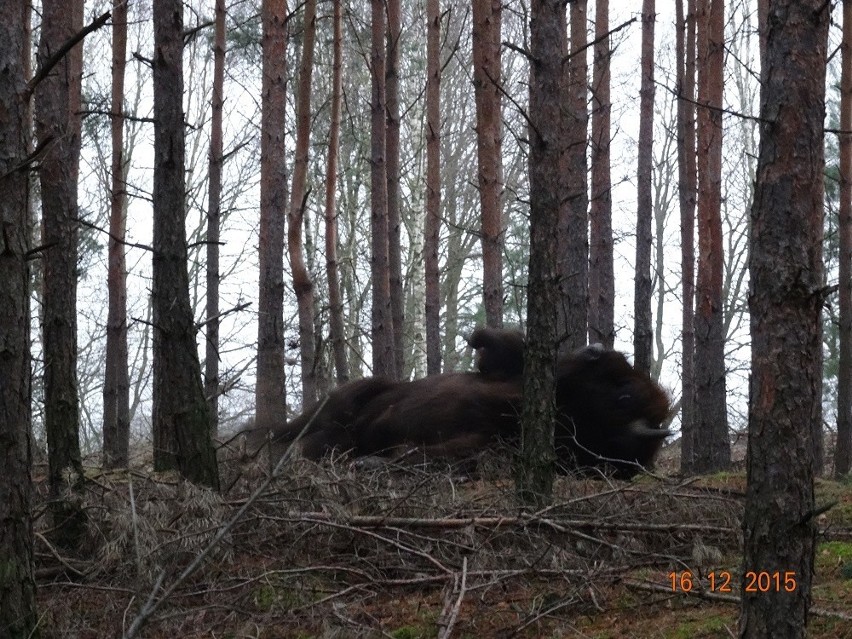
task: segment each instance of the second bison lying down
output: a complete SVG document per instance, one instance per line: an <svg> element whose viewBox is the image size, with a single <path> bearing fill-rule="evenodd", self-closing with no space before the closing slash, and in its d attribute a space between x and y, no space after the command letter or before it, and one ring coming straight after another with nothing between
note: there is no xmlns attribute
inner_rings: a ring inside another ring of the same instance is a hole
<svg viewBox="0 0 852 639"><path fill-rule="evenodd" d="M326 401L297 417L283 428L273 429L273 441L287 443L303 433L298 443L303 456L316 460L335 450L358 457L377 455L395 457L414 449L428 457L465 460L498 440L517 443L520 435L519 415L522 398L523 338L516 332L494 329L477 329L471 338L471 345L477 349L477 373L445 373L408 382L394 382L378 377L366 378L343 385L331 393ZM635 370L621 353L593 345L558 360L556 391L558 418L554 432L559 469L565 471L595 467L620 478L629 478L651 464L669 431L661 427L670 407L667 394L646 375Z"/></svg>

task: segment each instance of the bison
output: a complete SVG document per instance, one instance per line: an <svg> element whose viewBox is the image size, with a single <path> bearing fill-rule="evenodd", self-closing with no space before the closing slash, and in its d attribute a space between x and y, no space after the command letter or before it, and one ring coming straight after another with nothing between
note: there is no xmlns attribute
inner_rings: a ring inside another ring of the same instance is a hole
<svg viewBox="0 0 852 639"><path fill-rule="evenodd" d="M273 434L273 440L286 444L300 435L300 453L316 460L336 450L358 457L380 455L395 458L414 449L429 458L468 459L500 439L516 445L520 436L519 413L522 399L523 337L518 332L488 328L475 330L469 342L477 351L477 372L440 374L408 382L394 382L378 377L367 378L343 385L330 393L325 402L307 411ZM557 361L555 444L560 472L594 468L619 478L630 478L644 467L649 467L669 431L661 427L669 411L669 397L650 377L635 370L621 353L593 344L561 358Z"/></svg>

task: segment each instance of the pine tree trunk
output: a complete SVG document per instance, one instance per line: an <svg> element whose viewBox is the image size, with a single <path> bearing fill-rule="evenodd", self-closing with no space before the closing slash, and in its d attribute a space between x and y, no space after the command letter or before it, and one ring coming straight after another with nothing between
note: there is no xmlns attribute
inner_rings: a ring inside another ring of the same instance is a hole
<svg viewBox="0 0 852 639"><path fill-rule="evenodd" d="M224 68L226 46L225 31L225 0L216 0L215 14L214 69L211 110L211 139L210 144L207 224L206 307L205 390L210 412L210 433L215 436L218 432L219 364L219 290L220 278L219 267L220 205L222 180L223 148L222 114L223 110Z"/></svg>
<svg viewBox="0 0 852 639"><path fill-rule="evenodd" d="M31 515L32 485L31 479L30 410L29 276L26 257L29 229L28 172L16 170L27 155L30 124L26 97L27 64L30 54L29 26L30 7L28 2L18 3L0 3L0 72L4 78L0 85L0 109L5 115L0 121L0 209L3 231L0 258L0 342L3 352L0 362L0 460L0 529L0 625L10 639L23 639L35 633L37 626L33 564L33 536Z"/></svg>
<svg viewBox="0 0 852 639"><path fill-rule="evenodd" d="M261 139L259 247L258 345L256 391L256 427L267 428L286 422L285 371L285 345L283 331L283 257L286 207L285 130L286 89L287 3L283 0L262 0L263 46Z"/></svg>
<svg viewBox="0 0 852 639"><path fill-rule="evenodd" d="M127 307L126 264L124 244L126 229L127 194L126 186L127 166L123 153L124 108L123 104L127 37L127 4L122 0L114 0L112 20L112 56L111 141L112 145L111 184L110 237L108 241L108 313L106 335L105 378L104 382L103 463L105 468L127 467L129 457L129 436L130 422L127 326Z"/></svg>
<svg viewBox="0 0 852 639"><path fill-rule="evenodd" d="M440 94L441 69L440 64L440 0L427 0L427 62L426 107L427 114L426 137L427 170L426 195L426 213L424 249L425 275L425 310L427 374L432 375L441 373L440 314L440 280L438 250L439 246L441 211L440 148L441 135Z"/></svg>
<svg viewBox="0 0 852 639"><path fill-rule="evenodd" d="M401 248L400 177L400 117L399 94L399 52L401 33L400 0L386 0L387 14L386 71L385 79L386 87L386 123L387 129L386 150L388 233L389 284L391 312L393 320L393 329L394 368L398 377L402 376L405 364L404 327L404 299Z"/></svg>
<svg viewBox="0 0 852 639"><path fill-rule="evenodd" d="M302 379L302 407L306 408L313 405L317 399L316 376L316 353L314 337L314 288L305 260L302 244L302 228L304 221L311 115L311 86L316 26L316 0L308 0L305 4L303 44L300 66L296 113L296 145L288 222L287 241L298 311L300 352Z"/></svg>
<svg viewBox="0 0 852 639"><path fill-rule="evenodd" d="M502 0L473 0L473 41L474 83L477 117L478 184L480 195L481 217L481 233L483 260L483 297L487 326L501 327L503 314L502 267L503 230L501 203L501 194L503 183L501 128L501 107L499 86L501 81L501 40Z"/></svg>
<svg viewBox="0 0 852 639"><path fill-rule="evenodd" d="M839 351L837 406L837 441L835 453L834 474L838 480L850 471L850 457L852 453L852 133L840 133L839 138L840 166L839 174L840 188L840 199L838 229L839 241ZM852 132L852 0L843 0L843 38L841 46L840 131Z"/></svg>
<svg viewBox="0 0 852 639"><path fill-rule="evenodd" d="M69 483L72 489L80 489L84 480L79 443L79 402L77 384L77 316L76 302L78 239L77 220L79 216L77 198L81 125L80 119L82 56L82 45L76 45L35 89L36 134L40 144L49 144L49 151L39 164L42 206L43 273L43 324L45 425L48 447L49 481L54 522L60 544L70 548L75 547L84 531L85 519L84 512L62 497ZM73 35L82 28L83 0L68 2L48 0L43 3L41 33L38 57L40 66Z"/></svg>
<svg viewBox="0 0 852 639"><path fill-rule="evenodd" d="M606 348L612 348L615 339L614 318L614 278L610 148L611 126L610 71L610 47L608 11L609 5L608 0L597 0L596 7L592 99L591 181L589 293L589 343L602 343Z"/></svg>
<svg viewBox="0 0 852 639"><path fill-rule="evenodd" d="M346 351L337 244L338 240L337 223L336 192L341 116L342 88L342 0L334 0L333 17L333 56L331 114L328 159L325 188L325 231L326 269L329 291L330 321L330 335L338 385L346 383L350 377Z"/></svg>
<svg viewBox="0 0 852 639"><path fill-rule="evenodd" d="M695 389L695 443L694 447L695 471L699 473L714 472L730 466L730 446L726 413L725 344L722 295L723 259L721 212L721 180L722 116L724 45L724 0L701 0L698 15L698 104L705 105L697 111L698 239L698 263L696 288L695 339L695 360L703 365L696 368Z"/></svg>
<svg viewBox="0 0 852 639"><path fill-rule="evenodd" d="M565 4L559 0L533 0L531 15L531 62L529 113L530 157L530 251L526 342L524 366L524 398L521 413L522 447L515 471L518 492L523 502L538 508L549 502L552 491L555 456L554 435L555 350L557 339L557 307L559 291L559 279L557 262L559 210L567 190L567 177L561 169L566 146L566 128L561 106L566 100L565 80L561 62L566 53Z"/></svg>
<svg viewBox="0 0 852 639"><path fill-rule="evenodd" d="M153 235L153 272L152 295L154 332L153 361L153 404L154 468L159 471L175 468L189 480L218 490L218 469L210 435L209 408L204 396L194 322L190 305L185 220L185 156L183 110L183 4L178 0L154 0L153 11L156 54L152 62L154 85L154 174L153 197L154 220Z"/></svg>
<svg viewBox="0 0 852 639"><path fill-rule="evenodd" d="M695 344L694 324L695 268L694 238L696 195L695 118L695 0L687 0L687 16L683 17L683 0L677 0L677 33L678 89L679 97L677 111L678 135L679 199L681 226L682 288L683 303L682 320L682 340L681 465L681 472L688 475L695 472L695 362L694 358Z"/></svg>
<svg viewBox="0 0 852 639"><path fill-rule="evenodd" d="M651 308L652 286L650 266L652 237L652 186L654 94L654 44L655 0L643 0L642 13L641 77L640 102L640 123L638 145L636 266L634 296L634 362L637 370L649 373L652 365L652 319Z"/></svg>
<svg viewBox="0 0 852 639"><path fill-rule="evenodd" d="M822 342L820 312L824 302L822 253L824 156L825 76L830 6L819 0L775 0L766 38L765 66L761 73L761 140L751 217L749 267L751 282L749 299L752 345L747 466L748 485L744 515L744 571L795 576L795 587L743 595L739 637L783 639L805 637L814 564L816 525L814 514L814 430L808 426L819 420L822 395Z"/></svg>
<svg viewBox="0 0 852 639"><path fill-rule="evenodd" d="M372 354L373 374L395 379L394 331L390 295L388 209L387 188L386 150L385 41L385 12L382 0L371 0L372 30L371 65L372 86L371 121L371 221L372 243L371 271L372 279Z"/></svg>

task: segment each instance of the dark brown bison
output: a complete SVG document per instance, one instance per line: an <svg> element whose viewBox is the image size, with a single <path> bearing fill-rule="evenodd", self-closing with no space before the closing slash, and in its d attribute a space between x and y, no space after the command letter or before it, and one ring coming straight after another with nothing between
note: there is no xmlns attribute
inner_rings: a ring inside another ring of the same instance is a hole
<svg viewBox="0 0 852 639"><path fill-rule="evenodd" d="M293 440L314 418L299 440L302 455L316 459L336 450L358 457L377 455L397 457L412 450L431 458L467 459L499 439L517 444L520 433L519 414L522 398L523 340L519 333L495 329L478 329L471 337L471 345L477 349L478 372L435 375L410 382L395 383L381 378L367 378L341 386L330 394L325 403L302 414L273 436L282 444ZM669 432L661 427L670 407L666 393L646 375L635 370L622 354L596 345L587 347L558 360L556 396L558 412L555 439L559 470L566 472L582 469L599 469L618 478L629 478L650 464Z"/></svg>

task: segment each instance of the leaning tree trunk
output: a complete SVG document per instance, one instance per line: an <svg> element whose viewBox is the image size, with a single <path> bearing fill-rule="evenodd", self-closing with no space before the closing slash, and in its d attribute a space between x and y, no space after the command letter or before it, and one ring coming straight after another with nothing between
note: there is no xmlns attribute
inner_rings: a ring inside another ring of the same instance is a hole
<svg viewBox="0 0 852 639"><path fill-rule="evenodd" d="M127 195L126 182L128 165L123 153L124 114L123 109L127 35L127 3L123 0L114 0L112 20L113 47L112 54L111 137L112 150L111 183L110 236L108 242L108 312L106 334L105 376L103 396L104 406L103 437L103 464L105 468L127 467L129 459L130 395L127 332L127 282L124 243L126 231Z"/></svg>
<svg viewBox="0 0 852 639"><path fill-rule="evenodd" d="M76 302L78 241L77 220L79 216L77 198L81 126L80 118L82 59L82 44L77 44L35 89L36 132L39 143L49 150L39 164L42 206L43 273L43 328L45 427L47 437L51 509L57 537L62 545L72 548L79 543L85 524L84 511L63 496L68 487L78 491L84 481L79 442L79 402L77 384L77 317ZM38 57L40 66L44 66L55 52L82 28L83 0L70 1L46 0L43 4L41 33Z"/></svg>
<svg viewBox="0 0 852 639"><path fill-rule="evenodd" d="M285 372L285 346L283 330L283 258L286 208L285 131L286 85L287 3L283 0L263 0L262 7L263 34L262 39L262 70L260 190L260 210L258 248L259 274L258 299L258 338L255 424L260 428L268 428L286 421Z"/></svg>
<svg viewBox="0 0 852 639"><path fill-rule="evenodd" d="M596 0L592 99L590 238L589 291L589 343L598 342L611 349L615 340L614 317L614 279L610 142L611 138L610 49L608 10L608 0Z"/></svg>
<svg viewBox="0 0 852 639"><path fill-rule="evenodd" d="M809 426L820 419L822 376L821 308L824 302L822 253L824 156L825 74L830 6L821 0L776 0L772 5L766 37L765 65L761 74L761 139L751 217L749 268L751 280L749 304L752 343L746 502L744 512L744 572L777 575L784 583L770 592L744 593L739 635L744 638L796 638L806 636L814 560L816 525L814 509L814 430Z"/></svg>
<svg viewBox="0 0 852 639"><path fill-rule="evenodd" d="M438 250L439 246L441 211L440 152L441 121L440 114L440 83L441 77L440 54L440 0L427 0L427 30L426 137L427 170L426 187L426 218L424 236L426 349L427 353L427 375L441 373L440 314L440 280Z"/></svg>
<svg viewBox="0 0 852 639"><path fill-rule="evenodd" d="M302 244L302 230L306 205L306 186L309 155L311 112L311 86L316 26L316 0L309 0L305 3L303 45L299 75L298 98L296 113L296 148L288 220L287 242L293 276L293 284L298 307L300 354L302 374L302 407L306 408L314 404L317 398L316 351L314 337L314 288L305 260Z"/></svg>
<svg viewBox="0 0 852 639"><path fill-rule="evenodd" d="M520 456L516 463L516 480L519 494L525 503L539 507L549 502L552 492L555 455L554 446L555 394L555 352L557 333L558 271L557 261L559 209L567 190L567 177L561 169L565 145L566 128L561 106L565 101L564 78L561 61L566 52L565 31L565 4L559 0L533 0L531 17L531 61L529 111L530 159L530 252L523 408L521 412L522 444Z"/></svg>
<svg viewBox="0 0 852 639"><path fill-rule="evenodd" d="M503 231L501 205L502 176L501 110L500 93L501 71L501 24L502 0L473 0L473 59L474 67L473 80L475 93L477 120L478 183L481 209L481 235L483 259L483 297L487 326L501 327L503 314L502 261Z"/></svg>
<svg viewBox="0 0 852 639"><path fill-rule="evenodd" d="M0 491L0 626L8 638L19 639L33 636L37 628L33 563L33 536L31 514L32 486L31 480L30 411L29 278L26 258L29 229L28 172L17 170L27 156L29 123L26 92L27 60L30 55L30 43L28 38L30 9L29 2L0 4L0 105L4 117L0 118L0 211L3 231L0 247L0 385Z"/></svg>
<svg viewBox="0 0 852 639"><path fill-rule="evenodd" d="M185 221L185 155L183 109L183 4L178 0L153 0L155 55L153 60L154 98L153 274L152 295L154 336L153 359L153 403L154 465L156 470L176 469L189 480L218 490L219 480L215 453L209 431L209 408L204 396L189 291Z"/></svg>

